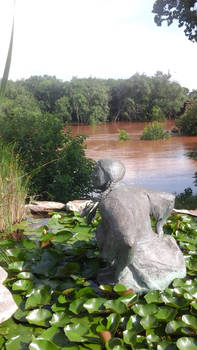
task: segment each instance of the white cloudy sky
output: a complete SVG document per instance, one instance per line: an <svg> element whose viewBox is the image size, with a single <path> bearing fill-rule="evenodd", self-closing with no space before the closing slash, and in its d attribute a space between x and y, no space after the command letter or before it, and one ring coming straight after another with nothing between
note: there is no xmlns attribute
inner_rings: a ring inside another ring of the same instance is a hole
<svg viewBox="0 0 197 350"><path fill-rule="evenodd" d="M68 80L74 76L81 77L115 78L128 78L137 72L152 75L159 69L166 74L169 70L173 80L190 89L197 89L197 43L192 43L185 36L182 30L175 25L168 27L157 27L154 23L153 14L151 13L154 0L16 0L15 17L15 29L14 46L10 76L11 80L26 78L32 75L54 75L58 78ZM14 0L0 0L0 74L2 75L10 34Z"/></svg>

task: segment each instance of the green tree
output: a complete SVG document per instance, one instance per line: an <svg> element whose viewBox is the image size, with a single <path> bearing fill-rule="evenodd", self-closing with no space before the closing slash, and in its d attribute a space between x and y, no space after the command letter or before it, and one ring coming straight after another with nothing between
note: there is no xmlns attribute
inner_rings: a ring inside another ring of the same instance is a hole
<svg viewBox="0 0 197 350"><path fill-rule="evenodd" d="M167 22L168 26L172 24L176 19L178 22L178 26L180 27L184 26L185 27L184 31L189 40L197 42L197 1L195 0L156 0L153 7L153 13L156 13L154 18L155 22L160 27L165 20Z"/></svg>
<svg viewBox="0 0 197 350"><path fill-rule="evenodd" d="M54 111L55 115L61 118L62 118L65 123L71 123L72 121L72 109L68 96L62 96L64 97L60 97L57 101L56 99L55 105L55 109Z"/></svg>
<svg viewBox="0 0 197 350"><path fill-rule="evenodd" d="M156 121L155 121L151 123L151 124L144 128L143 135L142 133L141 139L144 140L152 140L163 139L165 136L164 129L162 124Z"/></svg>
<svg viewBox="0 0 197 350"><path fill-rule="evenodd" d="M197 135L197 105L195 105L190 107L189 107L187 111L178 119L176 120L176 124L179 129L182 135L195 136Z"/></svg>

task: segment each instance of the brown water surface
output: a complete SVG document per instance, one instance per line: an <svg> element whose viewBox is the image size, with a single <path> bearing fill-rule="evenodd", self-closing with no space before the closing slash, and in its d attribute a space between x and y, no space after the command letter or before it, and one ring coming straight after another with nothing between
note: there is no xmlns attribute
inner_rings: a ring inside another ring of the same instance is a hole
<svg viewBox="0 0 197 350"><path fill-rule="evenodd" d="M191 187L196 193L193 176L197 168L197 161L191 159L186 155L188 151L197 150L197 137L174 136L169 139L152 141L140 140L140 136L147 123L140 123L119 122L115 123L106 123L98 126L80 125L71 126L73 135L80 134L85 134L89 136L86 141L87 146L86 155L95 160L103 158L116 158L122 160L126 167L126 174L123 182L129 184L136 184L155 189L178 193L183 192L184 188ZM132 138L128 141L119 141L119 134L118 129L125 129ZM170 130L175 124L171 121L165 122L165 129Z"/></svg>

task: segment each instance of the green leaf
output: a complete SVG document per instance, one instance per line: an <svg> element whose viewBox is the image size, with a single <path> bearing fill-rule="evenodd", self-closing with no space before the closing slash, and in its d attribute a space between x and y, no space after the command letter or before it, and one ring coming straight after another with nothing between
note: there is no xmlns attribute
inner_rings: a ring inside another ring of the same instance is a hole
<svg viewBox="0 0 197 350"><path fill-rule="evenodd" d="M116 332L121 320L121 316L119 314L115 313L111 313L107 318L107 323L106 330L110 331L113 337L116 333Z"/></svg>
<svg viewBox="0 0 197 350"><path fill-rule="evenodd" d="M134 330L138 333L142 332L143 330L144 332L144 329L141 324L140 322L142 318L138 315L131 315L127 323L126 328L128 330Z"/></svg>
<svg viewBox="0 0 197 350"><path fill-rule="evenodd" d="M196 339L189 337L182 337L177 340L176 344L179 350L196 350L197 348L197 339Z"/></svg>
<svg viewBox="0 0 197 350"><path fill-rule="evenodd" d="M65 243L66 242L70 239L73 235L70 231L64 230L62 231L61 231L54 235L53 242Z"/></svg>
<svg viewBox="0 0 197 350"><path fill-rule="evenodd" d="M24 270L24 261L18 261L16 262L10 263L8 268L13 271L20 272Z"/></svg>
<svg viewBox="0 0 197 350"><path fill-rule="evenodd" d="M88 328L79 323L75 324L73 324L67 325L64 329L64 331L69 340L75 342L83 342L87 341L87 337L86 339L85 336L88 332Z"/></svg>
<svg viewBox="0 0 197 350"><path fill-rule="evenodd" d="M17 278L27 280L25 279L29 280L33 280L34 279L34 275L32 273L28 272L20 272L17 276Z"/></svg>
<svg viewBox="0 0 197 350"><path fill-rule="evenodd" d="M29 350L60 350L60 347L49 341L47 340L42 339L38 340L34 340L34 341L30 343L29 348Z"/></svg>
<svg viewBox="0 0 197 350"><path fill-rule="evenodd" d="M111 286L109 285L100 285L99 288L103 293L108 294L113 294L113 290Z"/></svg>
<svg viewBox="0 0 197 350"><path fill-rule="evenodd" d="M118 299L116 300L108 300L108 301L104 303L105 308L108 309L113 310L111 311L116 312L120 314L125 313L127 310L126 306L119 300Z"/></svg>
<svg viewBox="0 0 197 350"><path fill-rule="evenodd" d="M48 327L49 325L49 320L50 320L52 315L50 311L45 309L36 309L30 312L29 312L28 316L26 316L27 321L31 324L34 324L39 326Z"/></svg>
<svg viewBox="0 0 197 350"><path fill-rule="evenodd" d="M159 320L162 320L167 322L175 319L176 316L178 312L176 309L170 307L164 306L160 306L157 313L153 315Z"/></svg>
<svg viewBox="0 0 197 350"><path fill-rule="evenodd" d="M45 339L57 345L58 346L63 346L67 343L67 339L62 329L60 329L54 326L51 327L45 330L41 333L37 339Z"/></svg>
<svg viewBox="0 0 197 350"><path fill-rule="evenodd" d="M103 305L106 301L106 299L104 298L99 297L97 298L92 298L87 300L83 305L84 308L90 313L97 312L104 309Z"/></svg>
<svg viewBox="0 0 197 350"><path fill-rule="evenodd" d="M168 334L172 334L176 333L179 329L186 326L186 324L181 320L174 320L169 322L168 322L166 326L165 331Z"/></svg>
<svg viewBox="0 0 197 350"><path fill-rule="evenodd" d="M143 328L147 330L147 329L156 328L160 325L159 324L158 318L157 320L154 316L150 315L145 316L147 317L142 318L140 322L143 327Z"/></svg>
<svg viewBox="0 0 197 350"><path fill-rule="evenodd" d="M26 350L27 348L27 344L22 338L20 335L18 335L13 338L9 339L6 343L6 350Z"/></svg>
<svg viewBox="0 0 197 350"><path fill-rule="evenodd" d="M20 280L16 281L14 284L13 282L12 289L14 291L27 291L31 289L32 289L33 285L33 282L30 280Z"/></svg>
<svg viewBox="0 0 197 350"><path fill-rule="evenodd" d="M126 346L125 348L124 343L122 339L114 337L114 338L111 339L105 343L106 350L126 350Z"/></svg>
<svg viewBox="0 0 197 350"><path fill-rule="evenodd" d="M143 317L143 316L152 315L156 313L157 311L158 313L158 306L154 304L137 304L132 307L134 308L132 308L135 313Z"/></svg>
<svg viewBox="0 0 197 350"><path fill-rule="evenodd" d="M131 306L137 302L139 298L140 297L136 294L132 292L127 294L126 294L118 298L118 300L119 300L127 306Z"/></svg>
<svg viewBox="0 0 197 350"><path fill-rule="evenodd" d="M176 345L173 343L167 341L163 341L157 345L157 350L176 350L178 349Z"/></svg>
<svg viewBox="0 0 197 350"><path fill-rule="evenodd" d="M78 315L81 311L83 307L83 304L86 302L87 298L85 297L81 297L81 298L74 300L69 306L69 310L73 312L74 314Z"/></svg>
<svg viewBox="0 0 197 350"><path fill-rule="evenodd" d="M136 343L136 331L131 329L132 330L127 330L123 331L123 339L126 344L133 345Z"/></svg>
<svg viewBox="0 0 197 350"><path fill-rule="evenodd" d="M121 295L123 291L124 292L127 290L125 286L121 284L118 284L114 286L113 289L115 292Z"/></svg>
<svg viewBox="0 0 197 350"><path fill-rule="evenodd" d="M50 304L51 296L51 290L49 286L46 285L39 288L36 288L32 289L32 290L29 297L27 298L25 306L26 309L31 309L37 307L35 306L44 305Z"/></svg>
<svg viewBox="0 0 197 350"><path fill-rule="evenodd" d="M186 323L185 324L195 330L197 330L197 318L191 315L183 315L182 317L182 321Z"/></svg>
<svg viewBox="0 0 197 350"><path fill-rule="evenodd" d="M72 318L72 315L70 315L64 312L56 312L58 313L54 313L52 317L51 321L49 321L50 324L57 327L63 327L67 324L71 322Z"/></svg>

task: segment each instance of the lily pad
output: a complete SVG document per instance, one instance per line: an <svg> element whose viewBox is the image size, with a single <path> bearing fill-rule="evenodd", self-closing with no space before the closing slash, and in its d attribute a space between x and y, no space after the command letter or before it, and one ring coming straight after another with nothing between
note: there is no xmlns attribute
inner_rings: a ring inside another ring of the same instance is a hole
<svg viewBox="0 0 197 350"><path fill-rule="evenodd" d="M45 309L36 309L32 311L26 316L28 323L40 326L47 327L49 326L49 320L51 319L52 315L50 311Z"/></svg>

